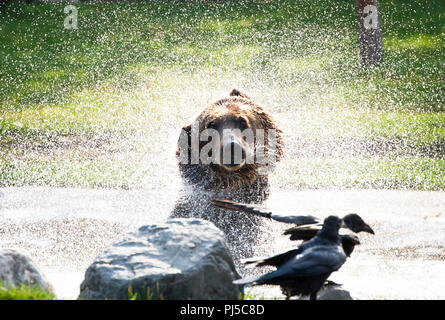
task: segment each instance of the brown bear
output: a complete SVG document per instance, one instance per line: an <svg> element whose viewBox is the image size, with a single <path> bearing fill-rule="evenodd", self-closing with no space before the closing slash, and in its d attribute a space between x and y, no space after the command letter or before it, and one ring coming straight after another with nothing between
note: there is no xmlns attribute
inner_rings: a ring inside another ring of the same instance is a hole
<svg viewBox="0 0 445 320"><path fill-rule="evenodd" d="M192 125L183 127L178 144L177 156L180 172L184 185L181 195L174 208L172 217L192 217L201 218L212 222L224 232L236 261L253 253L251 249L258 239L259 225L263 222L259 218L233 211L214 207L209 201L213 199L223 199L248 203L260 203L267 199L269 192L269 185L268 174L275 164L282 157L284 144L281 131L272 117L261 107L256 104L250 97L234 88L228 97L217 101L205 108Z"/></svg>

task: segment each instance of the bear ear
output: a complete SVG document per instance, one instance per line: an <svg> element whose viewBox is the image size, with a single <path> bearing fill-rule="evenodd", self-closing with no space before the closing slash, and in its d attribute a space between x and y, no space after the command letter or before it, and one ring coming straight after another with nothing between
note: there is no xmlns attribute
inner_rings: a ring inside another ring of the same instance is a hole
<svg viewBox="0 0 445 320"><path fill-rule="evenodd" d="M249 99L251 98L246 94L237 89L233 89L230 93L229 95L232 96L238 96Z"/></svg>
<svg viewBox="0 0 445 320"><path fill-rule="evenodd" d="M188 134L192 133L191 132L191 125L185 125L187 126L183 126L182 130L186 132Z"/></svg>
<svg viewBox="0 0 445 320"><path fill-rule="evenodd" d="M282 130L277 127L276 122L271 115L266 112L262 107L256 106L255 111L257 115L259 123L260 123L262 128L269 130L274 130L275 134L276 143L275 148L276 148L275 152L276 160L278 163L284 155L284 148L285 144L282 135Z"/></svg>
<svg viewBox="0 0 445 320"><path fill-rule="evenodd" d="M176 152L177 159L189 161L188 160L188 158L191 152L191 125L187 125L182 128L180 136L178 140L178 148Z"/></svg>

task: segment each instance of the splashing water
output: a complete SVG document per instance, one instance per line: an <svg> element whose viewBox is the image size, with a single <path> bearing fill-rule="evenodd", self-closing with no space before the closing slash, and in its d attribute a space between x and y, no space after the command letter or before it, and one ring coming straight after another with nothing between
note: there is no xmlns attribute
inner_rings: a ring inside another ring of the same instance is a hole
<svg viewBox="0 0 445 320"><path fill-rule="evenodd" d="M137 2L121 3L77 3L77 29L64 27L66 4L14 3L0 8L0 232L0 246L26 249L53 281L63 297L75 298L85 269L103 249L140 225L163 221L169 215L180 188L175 156L176 143L182 126L189 124L206 105L227 95L232 88L245 88L251 97L275 117L286 138L286 155L271 176L273 189L269 204L281 210L321 216L354 211L365 217L376 230L375 237L366 236L341 271L332 276L365 298L445 298L439 288L440 267L444 259L445 140L444 73L441 61L445 49L440 14L444 8L440 1L403 1L380 4L384 45L384 63L378 68L364 69L359 66L358 32L353 2L336 3L321 1L246 1L158 3ZM257 249L258 254L270 254L292 245L279 234L283 227L272 223L271 230L265 230L272 242ZM70 286L64 282L68 274L72 280Z"/></svg>
<svg viewBox="0 0 445 320"><path fill-rule="evenodd" d="M311 214L321 218L331 214L343 215L347 212L357 211L373 228L377 235L360 235L361 245L357 247L342 269L331 276L332 280L342 284L355 297L367 299L444 299L442 283L445 238L443 232L445 226L443 192L368 190L275 191L268 202L269 206L280 213ZM2 205L0 209L1 247L14 247L28 252L53 284L59 297L73 299L77 297L85 270L100 253L128 232L133 231L142 225L161 222L166 219L174 204L171 193L151 193L144 190L102 190L38 187L2 188ZM263 242L257 246L256 251L259 256L280 252L294 245L281 235L286 226L275 222L268 222L263 231ZM282 297L278 288L249 289L260 297L273 298Z"/></svg>

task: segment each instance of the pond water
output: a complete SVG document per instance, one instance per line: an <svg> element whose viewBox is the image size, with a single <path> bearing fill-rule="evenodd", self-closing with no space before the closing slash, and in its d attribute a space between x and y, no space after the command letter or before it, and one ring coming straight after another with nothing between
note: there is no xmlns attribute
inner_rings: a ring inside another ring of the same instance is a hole
<svg viewBox="0 0 445 320"><path fill-rule="evenodd" d="M331 276L331 280L341 283L354 297L362 299L445 299L443 287L445 280L445 192L434 192L390 190L286 190L274 189L267 206L283 214L311 214L321 218L331 214L342 216L350 212L359 213L374 229L375 235L360 235L361 243L340 270ZM59 298L68 299L77 298L85 270L104 249L141 225L162 222L167 218L174 204L178 189L174 186L167 190L150 190L80 189L37 187L9 187L0 189L0 248L17 248L28 253L52 284ZM268 243L256 247L258 255L269 255L294 245L280 234L287 225L269 221L264 233ZM261 298L283 298L278 287L259 287L246 290Z"/></svg>

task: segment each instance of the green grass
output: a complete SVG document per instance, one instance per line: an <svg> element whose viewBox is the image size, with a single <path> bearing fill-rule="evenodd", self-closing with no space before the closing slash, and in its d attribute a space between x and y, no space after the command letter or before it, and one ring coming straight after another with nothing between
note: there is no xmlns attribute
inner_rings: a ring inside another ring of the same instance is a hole
<svg viewBox="0 0 445 320"><path fill-rule="evenodd" d="M42 289L36 285L31 287L23 284L16 286L9 285L5 287L0 281L0 300L56 300L56 296L50 292Z"/></svg>
<svg viewBox="0 0 445 320"><path fill-rule="evenodd" d="M337 158L334 157L330 158L298 158L293 161L289 161L278 169L278 172L274 174L278 184L284 186L295 188L328 188L332 186L343 188L394 188L395 186L400 189L439 190L444 190L444 179L445 159L434 159L422 157L387 158L367 157L347 157Z"/></svg>
<svg viewBox="0 0 445 320"><path fill-rule="evenodd" d="M13 3L2 9L0 16L0 175L0 185L37 185L132 188L170 185L172 172L176 172L173 148L180 128L191 121L205 105L225 95L234 87L244 88L273 114L286 134L288 155L272 178L278 187L362 187L407 188L426 190L445 190L444 142L445 138L445 73L443 69L445 21L443 1L380 1L384 51L384 62L379 68L363 69L359 63L358 33L353 1L247 1L214 2L136 2L78 3L78 30L64 30L64 4ZM353 144L382 139L400 145L396 149L378 154L361 154L350 156L305 154L298 142L306 139L316 146L348 139ZM158 163L163 163L165 170L160 172Z"/></svg>
<svg viewBox="0 0 445 320"><path fill-rule="evenodd" d="M249 292L242 294L239 295L238 300L265 300L265 298L264 296L259 294L253 293L250 290Z"/></svg>

